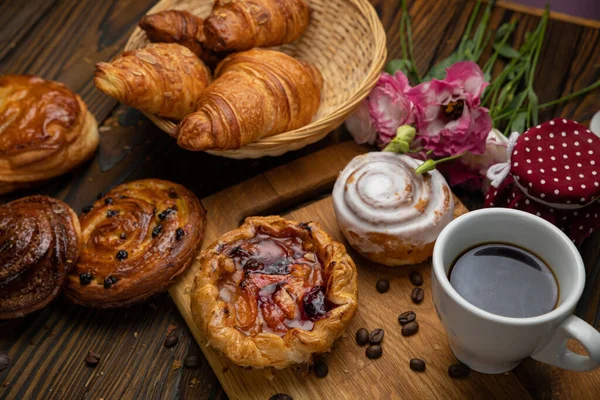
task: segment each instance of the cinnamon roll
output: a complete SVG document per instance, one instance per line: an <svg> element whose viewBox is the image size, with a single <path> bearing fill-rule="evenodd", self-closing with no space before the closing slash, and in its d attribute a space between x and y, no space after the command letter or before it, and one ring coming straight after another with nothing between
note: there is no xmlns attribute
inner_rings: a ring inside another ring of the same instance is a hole
<svg viewBox="0 0 600 400"><path fill-rule="evenodd" d="M92 156L99 143L97 124L95 119L79 96L60 83L45 80L38 77L21 75L0 76L0 194L31 186L70 171Z"/></svg>
<svg viewBox="0 0 600 400"><path fill-rule="evenodd" d="M199 255L194 266L197 271L191 298L192 317L211 345L237 365L256 368L268 367L283 368L293 364L311 361L312 355L329 351L335 339L341 336L357 309L357 274L355 265L342 244L336 242L316 223L299 223L276 216L248 218L241 227L222 236Z"/></svg>
<svg viewBox="0 0 600 400"><path fill-rule="evenodd" d="M206 212L194 194L180 185L171 182L154 179L146 179L127 183L117 186L105 195L101 195L80 219L82 234L82 244L81 255L74 270L69 275L66 296L75 303L96 308L108 308L128 306L167 289L190 264L202 242L204 232Z"/></svg>
<svg viewBox="0 0 600 400"><path fill-rule="evenodd" d="M59 295L66 281L67 275L75 264L79 253L80 227L77 216L71 208L61 201L44 196L30 196L0 206L0 319L18 318L44 307Z"/></svg>
<svg viewBox="0 0 600 400"><path fill-rule="evenodd" d="M384 265L393 266L421 263L431 256L436 238L444 227L453 219L454 203L452 194L444 178L437 170L418 176L414 171L421 162L408 156L385 152L375 152L355 157L345 168L337 179L333 192L333 202L339 228L353 248L368 259Z"/></svg>

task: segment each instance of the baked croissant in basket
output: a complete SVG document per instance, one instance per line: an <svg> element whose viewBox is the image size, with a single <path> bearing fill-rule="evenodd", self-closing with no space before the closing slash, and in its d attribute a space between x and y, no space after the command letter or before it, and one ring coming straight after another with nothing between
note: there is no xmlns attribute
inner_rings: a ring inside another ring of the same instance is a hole
<svg viewBox="0 0 600 400"><path fill-rule="evenodd" d="M96 66L94 83L101 91L123 103L149 113L168 118L181 119L196 110L197 101L211 80L210 72L204 63L186 47L173 43L155 43L141 49L128 51L121 54L110 63L99 62Z"/></svg>
<svg viewBox="0 0 600 400"><path fill-rule="evenodd" d="M231 55L221 62L215 72L216 79L212 85L207 89L198 103L198 111L188 116L180 122L174 133L180 146L190 150L226 149L236 149L262 138L297 129L310 123L319 107L323 82L320 72L314 67L306 62L297 60L283 53L271 50L254 49L249 51Z"/></svg>
<svg viewBox="0 0 600 400"><path fill-rule="evenodd" d="M261 0L245 1L217 0L212 13L205 21L206 47L216 51L233 50L246 50L256 47L269 47L291 42L301 36L309 23L309 8L305 0Z"/></svg>

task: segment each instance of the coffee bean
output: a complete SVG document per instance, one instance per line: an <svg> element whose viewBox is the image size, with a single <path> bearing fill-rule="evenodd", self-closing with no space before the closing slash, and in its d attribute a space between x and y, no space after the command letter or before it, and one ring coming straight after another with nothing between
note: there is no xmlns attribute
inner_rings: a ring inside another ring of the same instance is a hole
<svg viewBox="0 0 600 400"><path fill-rule="evenodd" d="M278 393L280 394L276 394L270 397L269 400L293 400L293 399L290 395L284 394Z"/></svg>
<svg viewBox="0 0 600 400"><path fill-rule="evenodd" d="M322 361L319 361L314 363L314 371L315 375L319 378L323 378L327 376L328 374L328 367L326 363Z"/></svg>
<svg viewBox="0 0 600 400"><path fill-rule="evenodd" d="M175 346L178 342L179 339L178 339L177 335L173 334L168 334L170 335L167 335L163 343L165 347L169 348Z"/></svg>
<svg viewBox="0 0 600 400"><path fill-rule="evenodd" d="M198 356L192 355L184 358L184 362L183 363L186 368L191 368L189 369L197 368L200 364L200 359Z"/></svg>
<svg viewBox="0 0 600 400"><path fill-rule="evenodd" d="M411 369L411 370L419 372L425 371L426 367L425 361L421 359L415 358L414 358L410 360L409 365Z"/></svg>
<svg viewBox="0 0 600 400"><path fill-rule="evenodd" d="M378 328L374 330L369 334L369 342L372 344L380 344L384 337L385 333L383 329L379 328Z"/></svg>
<svg viewBox="0 0 600 400"><path fill-rule="evenodd" d="M98 364L100 360L100 356L97 354L90 351L85 359L85 362L88 366L93 367L94 367Z"/></svg>
<svg viewBox="0 0 600 400"><path fill-rule="evenodd" d="M403 313L398 316L398 320L401 325L405 325L410 322L414 321L416 318L416 313L412 311L408 311Z"/></svg>
<svg viewBox="0 0 600 400"><path fill-rule="evenodd" d="M366 356L370 359L377 359L381 357L382 355L382 348L380 345L374 344L375 345L370 345L366 350Z"/></svg>
<svg viewBox="0 0 600 400"><path fill-rule="evenodd" d="M422 302L424 298L424 292L422 288L418 287L415 287L411 293L411 298L413 302L417 304Z"/></svg>
<svg viewBox="0 0 600 400"><path fill-rule="evenodd" d="M405 336L411 336L417 333L419 329L419 324L415 321L408 323L402 327L402 335Z"/></svg>
<svg viewBox="0 0 600 400"><path fill-rule="evenodd" d="M421 274L417 271L412 271L409 276L409 278L412 284L416 286L421 286L423 283L423 278Z"/></svg>
<svg viewBox="0 0 600 400"><path fill-rule="evenodd" d="M455 378L459 378L468 376L470 372L470 368L467 366L461 363L457 364L455 364L450 366L448 369L448 373L450 377Z"/></svg>
<svg viewBox="0 0 600 400"><path fill-rule="evenodd" d="M0 372L1 372L7 369L10 363L10 359L7 354L4 353L0 353Z"/></svg>
<svg viewBox="0 0 600 400"><path fill-rule="evenodd" d="M364 328L360 328L356 333L356 341L359 346L363 346L367 344L369 341L369 332Z"/></svg>
<svg viewBox="0 0 600 400"><path fill-rule="evenodd" d="M376 288L379 293L384 293L388 291L389 289L390 284L388 280L386 279L379 279L376 284Z"/></svg>

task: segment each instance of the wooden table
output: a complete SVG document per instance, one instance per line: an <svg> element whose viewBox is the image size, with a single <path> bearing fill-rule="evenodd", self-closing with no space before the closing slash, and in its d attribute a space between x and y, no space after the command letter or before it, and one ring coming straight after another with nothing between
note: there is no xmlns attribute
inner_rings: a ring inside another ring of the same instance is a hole
<svg viewBox="0 0 600 400"><path fill-rule="evenodd" d="M328 145L349 139L343 129L339 129L320 142L300 151L277 158L237 161L182 150L166 135L153 126L136 110L121 106L95 89L91 80L95 63L109 59L119 53L137 21L157 0L2 0L0 4L0 73L28 73L63 82L81 95L102 126L100 148L95 158L82 167L35 190L2 197L2 202L33 193L42 193L63 199L77 210L90 203L98 193L124 181L150 177L172 180L181 183L202 197ZM143 304L124 310L97 311L71 305L61 298L45 309L21 320L0 323L0 351L8 353L12 360L10 368L0 374L0 399L222 399L226 396L169 297L165 294ZM536 88L542 103L590 85L599 75L600 23L558 16L550 22L536 77ZM417 65L423 70L450 54L460 38L474 3L470 0L429 1L409 2L413 25ZM567 383L586 385L586 374L568 374L560 380L547 381L540 377L552 376L553 368L528 360L515 372L534 398L574 398L565 388ZM588 271L588 286L577 313L595 326L600 327L600 256L599 235L586 241L583 251ZM559 115L586 123L600 106L597 92L562 106L557 106L543 112L540 121ZM390 58L400 55L398 32L400 16L398 0L372 0L388 33L388 47ZM491 20L492 28L512 18L519 20L516 45L522 41L524 30L532 30L539 20L533 11L498 1L512 10L496 7ZM172 325L177 327L180 342L171 350L162 346L165 334ZM196 370L179 367L179 361L189 354L199 355L202 362ZM103 357L96 369L85 367L84 359L90 349ZM473 208L482 203L479 196L463 194L462 199Z"/></svg>

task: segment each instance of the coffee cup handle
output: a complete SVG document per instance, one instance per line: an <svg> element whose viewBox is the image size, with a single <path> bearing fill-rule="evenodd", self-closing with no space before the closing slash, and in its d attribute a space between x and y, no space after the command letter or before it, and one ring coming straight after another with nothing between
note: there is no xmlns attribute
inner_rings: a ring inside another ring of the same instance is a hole
<svg viewBox="0 0 600 400"><path fill-rule="evenodd" d="M538 352L530 356L539 361L568 370L584 372L589 371L600 367L600 333L593 327L578 317L571 315L559 324L549 342ZM587 351L589 356L584 356L573 352L566 347L567 339L574 339L581 343Z"/></svg>

